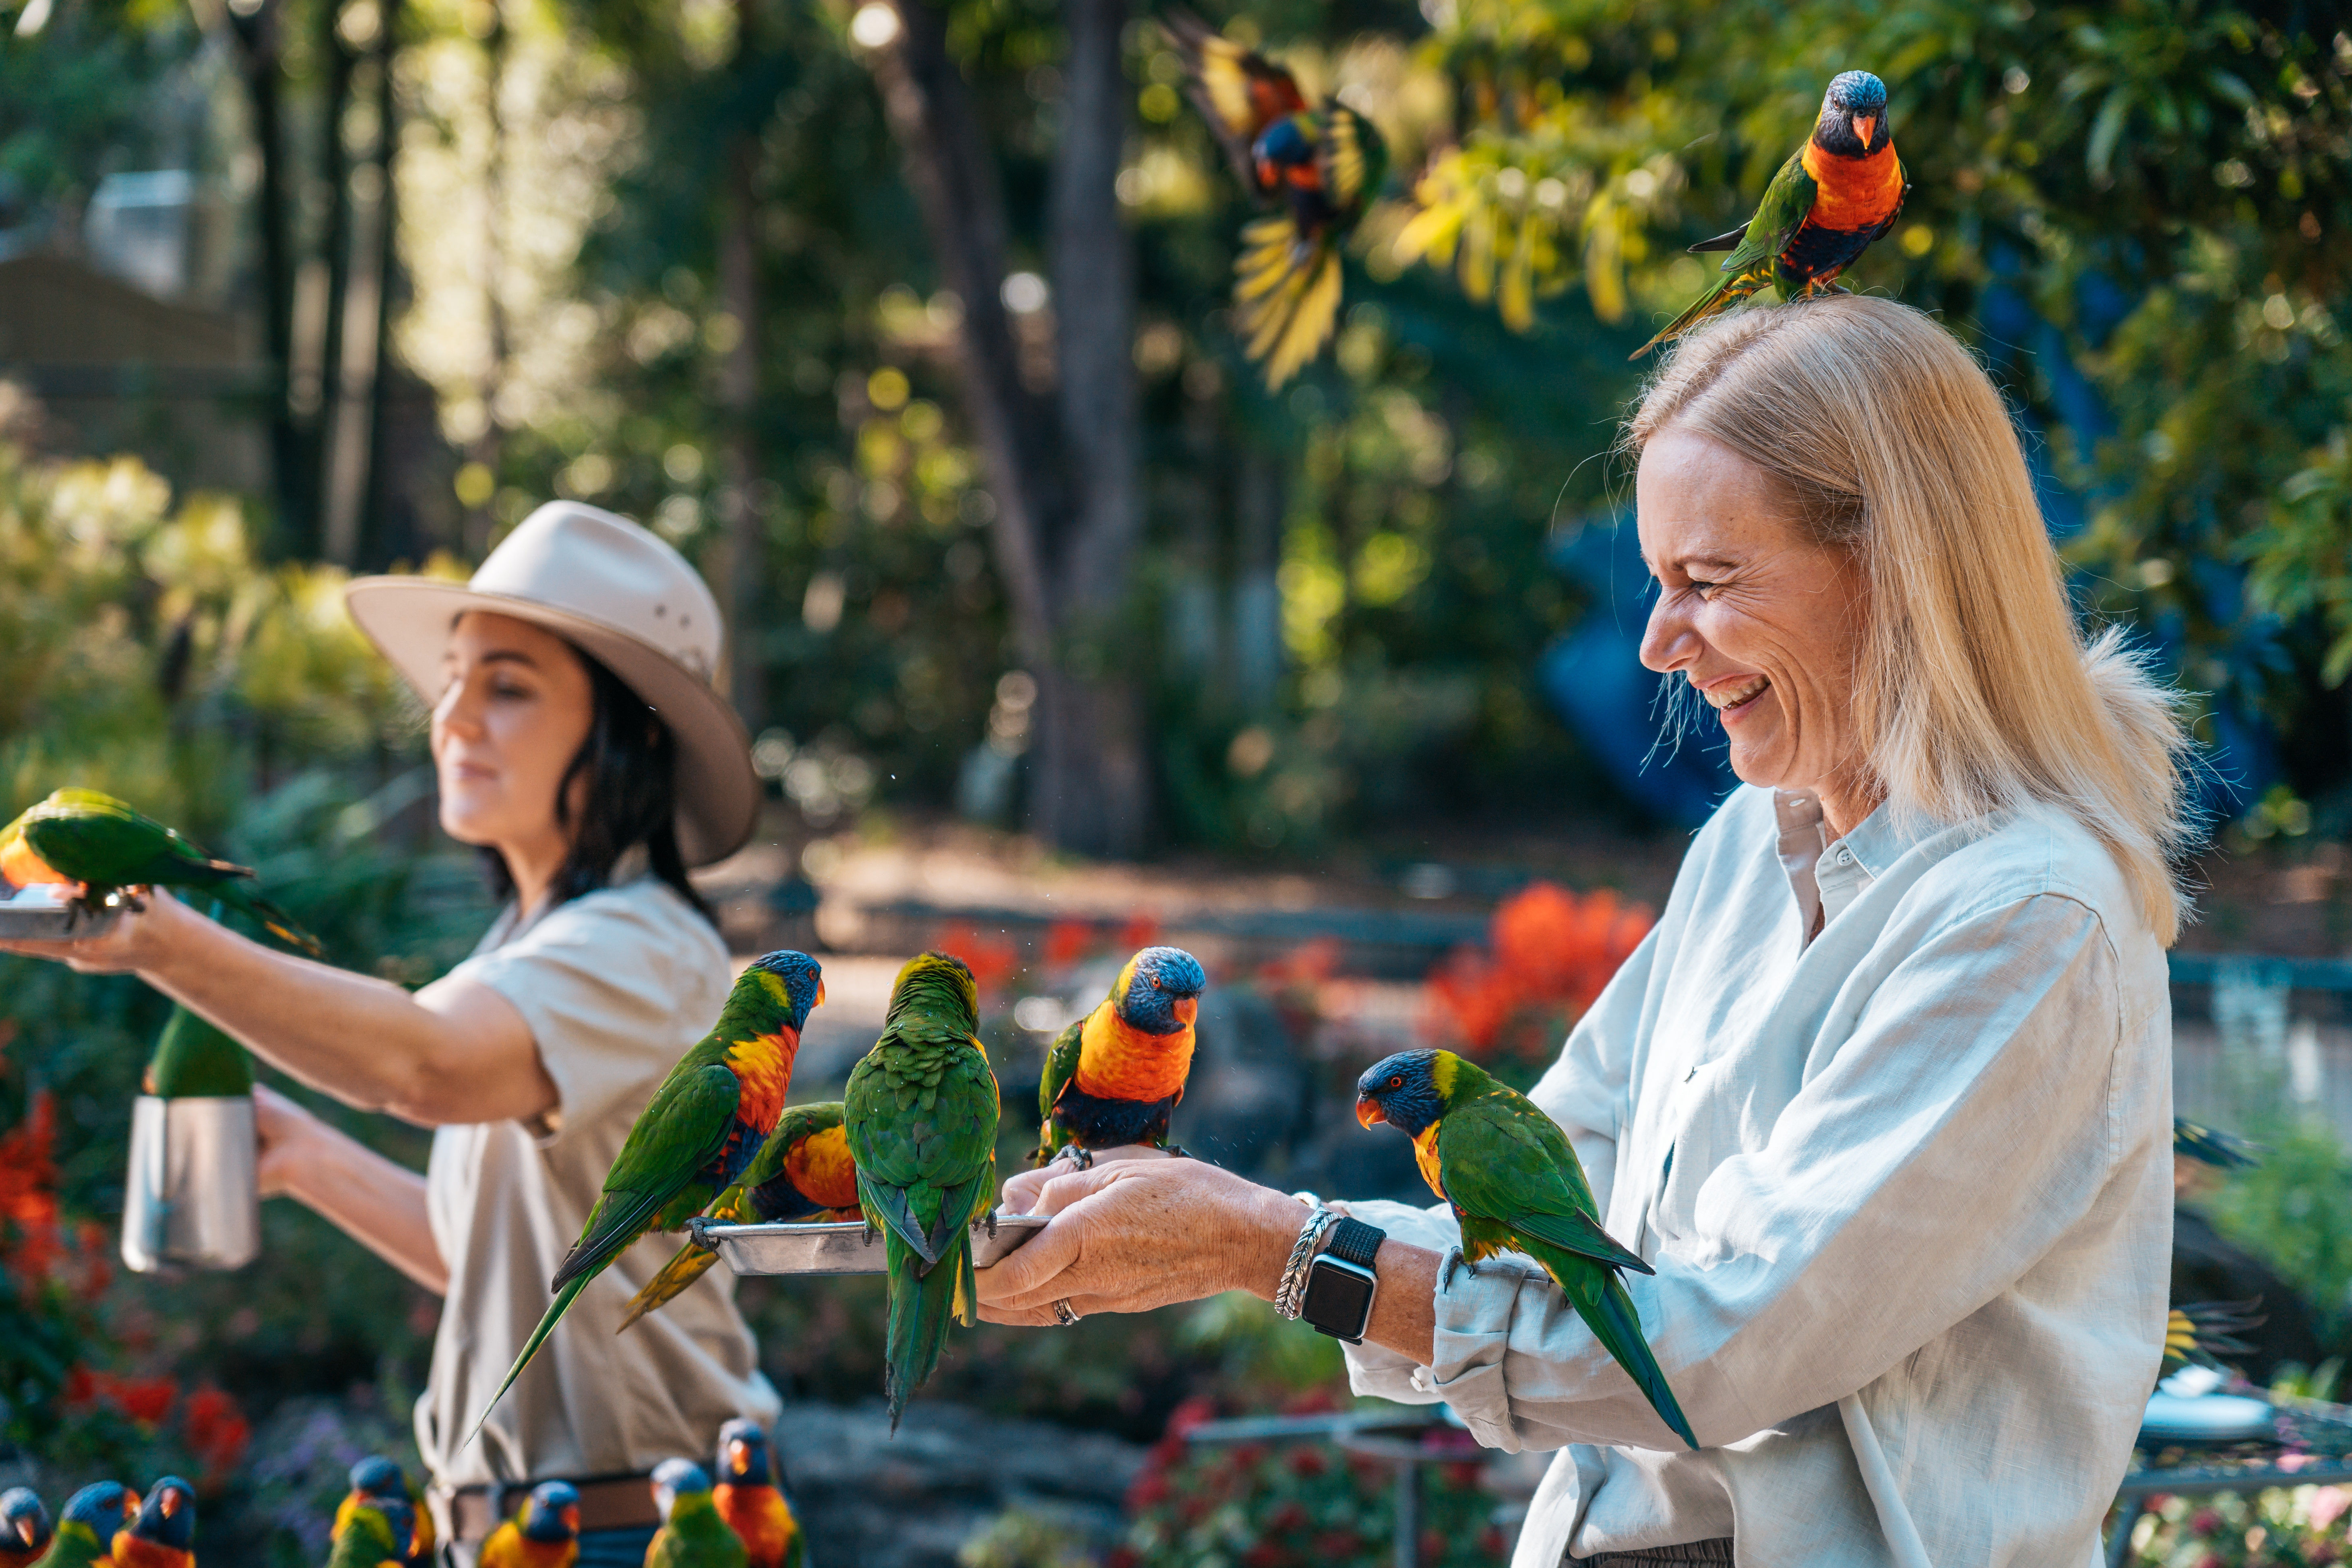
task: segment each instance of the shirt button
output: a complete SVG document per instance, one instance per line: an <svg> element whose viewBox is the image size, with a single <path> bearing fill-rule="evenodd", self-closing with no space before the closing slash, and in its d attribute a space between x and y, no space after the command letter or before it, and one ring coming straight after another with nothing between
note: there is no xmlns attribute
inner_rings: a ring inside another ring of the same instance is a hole
<svg viewBox="0 0 2352 1568"><path fill-rule="evenodd" d="M1853 863L1853 858L1850 849L1841 847L1835 853L1835 863L1842 867L1850 866Z"/></svg>

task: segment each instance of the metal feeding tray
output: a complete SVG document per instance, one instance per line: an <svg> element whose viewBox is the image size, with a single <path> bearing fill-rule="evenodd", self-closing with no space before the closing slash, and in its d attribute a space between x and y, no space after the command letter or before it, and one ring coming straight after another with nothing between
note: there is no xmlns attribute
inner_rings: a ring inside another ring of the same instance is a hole
<svg viewBox="0 0 2352 1568"><path fill-rule="evenodd" d="M40 884L10 890L0 900L0 939L61 940L89 937L101 933L115 923L125 905L125 896L121 890L109 894L96 911L88 909L65 885Z"/></svg>
<svg viewBox="0 0 2352 1568"><path fill-rule="evenodd" d="M860 1223L779 1224L725 1224L697 1217L688 1227L697 1243L712 1247L736 1274L743 1276L879 1274L885 1272L885 1249L878 1233L871 1236ZM1047 1215L995 1215L992 1229L985 1219L971 1226L975 1268L986 1269L1027 1242L1048 1224Z"/></svg>

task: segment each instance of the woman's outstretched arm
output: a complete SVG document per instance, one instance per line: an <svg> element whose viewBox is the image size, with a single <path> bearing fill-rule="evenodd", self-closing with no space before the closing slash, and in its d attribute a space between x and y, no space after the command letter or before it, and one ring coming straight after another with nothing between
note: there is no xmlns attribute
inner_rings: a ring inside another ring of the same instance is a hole
<svg viewBox="0 0 2352 1568"><path fill-rule="evenodd" d="M259 1151L258 1180L262 1196L289 1196L313 1209L429 1291L446 1295L449 1272L430 1228L425 1178L370 1149L263 1085L255 1092Z"/></svg>

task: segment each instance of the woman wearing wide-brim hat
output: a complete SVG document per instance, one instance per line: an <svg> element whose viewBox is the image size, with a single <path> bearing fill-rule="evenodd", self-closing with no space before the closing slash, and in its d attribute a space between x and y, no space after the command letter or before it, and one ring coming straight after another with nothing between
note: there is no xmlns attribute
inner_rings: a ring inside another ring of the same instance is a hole
<svg viewBox="0 0 2352 1568"><path fill-rule="evenodd" d="M465 584L415 577L362 578L347 591L352 616L429 705L442 826L479 851L506 908L470 959L418 993L262 947L161 893L103 935L73 943L17 944L89 970L129 971L226 1028L268 1063L345 1102L437 1129L426 1173L402 1169L267 1089L257 1091L262 1190L303 1201L445 1300L429 1377L415 1419L445 1550L460 1564L520 1496L512 1484L562 1478L582 1489L583 1565L640 1562L656 1521L645 1477L666 1456L705 1453L729 1417L772 1422L780 1409L722 1277L615 1337L626 1301L666 1256L656 1243L629 1252L588 1289L475 1441L468 1434L549 1300L547 1281L578 1234L633 1121L666 1072L719 1015L730 982L727 952L685 872L733 852L753 831L761 795L741 724L710 682L721 647L716 601L683 557L634 522L562 501L535 510Z"/></svg>

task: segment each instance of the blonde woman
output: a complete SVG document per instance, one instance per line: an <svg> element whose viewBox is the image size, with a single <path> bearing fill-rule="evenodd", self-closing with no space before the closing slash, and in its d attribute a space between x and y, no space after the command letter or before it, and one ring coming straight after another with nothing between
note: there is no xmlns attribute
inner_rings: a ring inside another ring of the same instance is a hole
<svg viewBox="0 0 2352 1568"><path fill-rule="evenodd" d="M1744 783L1696 839L1658 925L1575 1029L1533 1097L1575 1141L1612 1233L1656 1268L1627 1284L1703 1449L1685 1450L1545 1278L1505 1259L1465 1268L1447 1211L1360 1203L1349 1244L1378 1275L1349 1368L1359 1392L1451 1405L1489 1447L1558 1451L1522 1532L1516 1564L2081 1564L2091 1559L2159 1360L2170 1221L2168 945L2182 917L2168 858L2182 842L2179 729L2170 700L2110 637L2088 638L2072 616L2007 408L1976 361L1927 317L1884 300L1840 296L1748 311L1687 339L1632 418L1641 546L1659 585L1643 658L1688 683L1720 716ZM1241 1289L1272 1298L1309 1219L1297 1202L1195 1161L1160 1162L1137 1159L1016 1177L1006 1203L1055 1215L1041 1237L981 1279L989 1314L1038 1325Z"/></svg>

